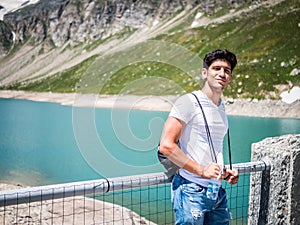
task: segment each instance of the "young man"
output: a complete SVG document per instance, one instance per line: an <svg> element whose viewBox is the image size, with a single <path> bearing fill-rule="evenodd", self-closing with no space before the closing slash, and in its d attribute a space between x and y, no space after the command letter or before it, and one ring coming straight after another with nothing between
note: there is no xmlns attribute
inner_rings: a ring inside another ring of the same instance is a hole
<svg viewBox="0 0 300 225"><path fill-rule="evenodd" d="M162 135L160 145L160 151L172 161L180 167L179 171L175 175L172 182L172 200L174 207L176 220L176 224L186 224L224 225L229 224L230 217L225 190L221 186L221 180L225 179L231 184L236 184L238 181L238 171L235 169L224 169L223 156L223 140L228 128L228 122L221 96L222 92L228 85L232 78L232 72L237 63L236 56L232 53L226 50L216 50L205 55L203 63L202 75L205 81L202 90L193 92L199 100L204 112L212 142L212 147L207 134L207 129L205 125L204 117L196 98L191 93L181 96L175 103L165 124ZM212 185L217 196L213 197L208 190Z"/></svg>

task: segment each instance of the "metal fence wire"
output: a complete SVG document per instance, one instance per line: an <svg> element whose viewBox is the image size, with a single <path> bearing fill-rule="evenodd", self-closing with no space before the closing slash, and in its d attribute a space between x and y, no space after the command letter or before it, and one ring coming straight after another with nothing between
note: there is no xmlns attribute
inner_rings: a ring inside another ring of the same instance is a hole
<svg viewBox="0 0 300 225"><path fill-rule="evenodd" d="M0 224L37 224L41 225L54 224L128 224L174 224L174 216L171 202L170 181L164 173L154 173L131 176L61 184L1 191L0 194ZM233 166L239 170L240 178L237 185L230 185L224 182L223 187L227 190L228 202L232 217L231 224L248 224L249 211L254 203L251 202L251 196L257 193L250 193L250 174L255 173L256 179L259 182L264 179L256 178L264 171L268 169L267 165L263 162L256 162L254 163L248 163L234 164Z"/></svg>

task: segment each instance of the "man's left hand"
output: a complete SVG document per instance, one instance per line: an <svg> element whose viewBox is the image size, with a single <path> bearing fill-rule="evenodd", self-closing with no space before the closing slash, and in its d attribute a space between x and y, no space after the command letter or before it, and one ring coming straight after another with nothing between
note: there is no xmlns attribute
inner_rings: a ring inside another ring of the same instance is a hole
<svg viewBox="0 0 300 225"><path fill-rule="evenodd" d="M238 182L239 174L238 176L238 171L235 169L226 169L226 170L223 175L222 178L227 181L231 184L236 184Z"/></svg>

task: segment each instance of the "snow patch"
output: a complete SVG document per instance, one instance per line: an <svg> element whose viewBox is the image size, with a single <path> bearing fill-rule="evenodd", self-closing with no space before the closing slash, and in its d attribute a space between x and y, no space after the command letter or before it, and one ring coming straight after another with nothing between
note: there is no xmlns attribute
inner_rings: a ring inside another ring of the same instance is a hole
<svg viewBox="0 0 300 225"><path fill-rule="evenodd" d="M296 86L294 87L289 91L285 91L280 94L280 98L281 97L283 102L290 104L298 100L300 100L300 87Z"/></svg>
<svg viewBox="0 0 300 225"><path fill-rule="evenodd" d="M4 15L10 12L12 12L28 5L37 3L40 0L4 0L0 2L0 20L3 20Z"/></svg>

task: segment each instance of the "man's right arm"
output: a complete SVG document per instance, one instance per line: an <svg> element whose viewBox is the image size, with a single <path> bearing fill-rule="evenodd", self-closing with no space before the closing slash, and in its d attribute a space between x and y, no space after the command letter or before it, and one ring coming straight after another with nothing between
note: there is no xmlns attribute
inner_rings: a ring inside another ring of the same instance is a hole
<svg viewBox="0 0 300 225"><path fill-rule="evenodd" d="M186 156L182 150L178 147L177 143L181 135L183 129L185 125L185 123L177 118L170 116L167 120L164 127L161 138L160 147L160 152L170 159L173 162L180 167L188 171L203 177L206 178L217 178L220 171L220 167L215 163L211 163L206 166L204 166Z"/></svg>

